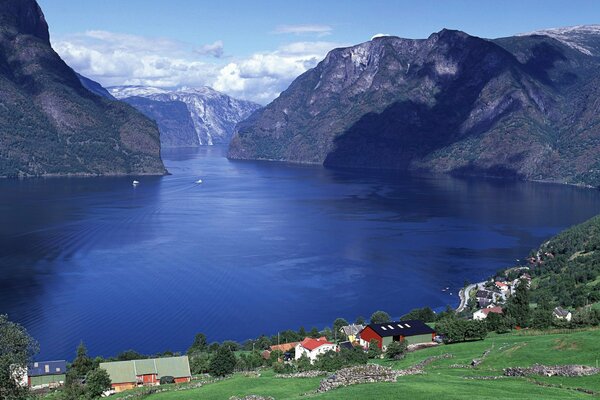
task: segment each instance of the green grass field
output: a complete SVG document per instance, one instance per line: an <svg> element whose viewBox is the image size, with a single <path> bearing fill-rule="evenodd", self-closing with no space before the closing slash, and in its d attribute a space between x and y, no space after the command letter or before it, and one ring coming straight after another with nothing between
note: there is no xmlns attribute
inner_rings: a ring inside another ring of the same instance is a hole
<svg viewBox="0 0 600 400"><path fill-rule="evenodd" d="M593 398L600 395L600 376L570 378L554 377L504 378L494 380L470 379L485 376L501 376L505 367L516 366L526 367L536 363L549 365L568 364L581 364L596 366L600 359L600 329L566 333L523 332L504 335L491 335L483 341L445 345L411 353L403 360L396 362L376 360L380 364L399 369L407 367L430 356L448 353L453 354L453 358L440 360L426 366L426 374L402 377L395 383L366 384L337 389L324 394L309 394L319 386L320 378L302 379L276 379L272 371L263 371L260 377L245 377L239 374L229 379L192 390L166 392L149 396L153 400L186 399L227 399L232 396L240 396L252 394L271 396L277 399L299 399L308 397L318 399L356 399L375 398L379 400L404 398L415 399L429 399L433 398L454 399L470 398L479 399L566 399ZM472 359L480 357L489 348L490 353L477 368L450 368L451 364L468 365ZM579 388L590 390L597 393L593 395L582 392Z"/></svg>

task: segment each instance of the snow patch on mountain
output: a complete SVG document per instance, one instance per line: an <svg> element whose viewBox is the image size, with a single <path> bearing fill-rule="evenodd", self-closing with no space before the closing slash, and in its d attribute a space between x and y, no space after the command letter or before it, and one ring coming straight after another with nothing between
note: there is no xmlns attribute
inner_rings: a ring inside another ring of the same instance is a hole
<svg viewBox="0 0 600 400"><path fill-rule="evenodd" d="M587 45L586 42L591 36L598 36L600 39L600 25L579 25L575 26L558 28L554 28L539 30L527 33L518 34L517 36L542 35L548 36L553 38L576 50L577 50L587 55L594 56L594 49Z"/></svg>

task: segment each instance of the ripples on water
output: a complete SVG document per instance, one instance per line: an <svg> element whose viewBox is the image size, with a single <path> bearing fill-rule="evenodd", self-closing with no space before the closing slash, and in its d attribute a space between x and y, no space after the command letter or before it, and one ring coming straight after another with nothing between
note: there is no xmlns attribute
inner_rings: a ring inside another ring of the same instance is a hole
<svg viewBox="0 0 600 400"><path fill-rule="evenodd" d="M600 203L600 192L570 187L496 180L423 177L338 171L281 164L227 161L220 147L165 152L164 159L172 175L158 178L142 177L139 187L132 187L130 178L55 179L0 182L0 311L24 324L41 343L41 358L72 358L78 341L84 340L92 354L112 355L130 348L147 353L188 348L196 332L207 333L209 341L228 339L242 340L282 329L317 326L321 328L340 315L350 320L381 308L397 316L415 307L427 305L440 308L457 302L456 292L466 279L474 281L511 264L557 231L597 214Z"/></svg>

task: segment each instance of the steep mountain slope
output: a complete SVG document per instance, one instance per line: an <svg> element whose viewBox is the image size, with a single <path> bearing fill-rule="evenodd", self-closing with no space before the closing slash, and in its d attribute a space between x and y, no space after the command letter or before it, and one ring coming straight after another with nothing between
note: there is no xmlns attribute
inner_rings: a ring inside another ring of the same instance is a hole
<svg viewBox="0 0 600 400"><path fill-rule="evenodd" d="M159 101L144 97L132 96L121 100L131 105L153 120L157 122L160 133L162 147L194 147L199 145L197 133L187 105L181 101Z"/></svg>
<svg viewBox="0 0 600 400"><path fill-rule="evenodd" d="M352 47L332 50L322 62L296 79L276 100L238 125L228 153L230 158L277 160L323 164L335 167L383 168L517 177L531 179L599 185L600 134L596 126L600 119L593 115L597 105L598 59L551 37L537 35L507 38L492 41L474 37L459 31L443 30L423 40L383 37ZM574 103L572 94L578 94Z"/></svg>
<svg viewBox="0 0 600 400"><path fill-rule="evenodd" d="M128 105L105 99L91 93L83 87L75 73L60 58L50 46L48 28L42 12L35 0L3 0L0 4L0 133L0 176L30 176L71 174L88 175L117 174L164 174L165 170L160 157L159 131L154 123Z"/></svg>
<svg viewBox="0 0 600 400"><path fill-rule="evenodd" d="M161 130L162 144L169 147L186 146L209 145L229 142L236 124L261 107L257 103L235 99L207 87L191 89L187 88L171 90L142 86L121 86L108 88L112 95L127 102L157 121ZM182 113L177 113L177 117L169 111L175 107L174 102L186 104L188 112L187 116ZM190 119L193 125L193 135L189 128ZM139 98L145 98L154 102L142 102ZM134 96L138 100L131 100ZM164 129L168 125L170 129Z"/></svg>
<svg viewBox="0 0 600 400"><path fill-rule="evenodd" d="M84 87L93 93L99 96L104 97L111 100L116 100L116 98L109 93L101 84L77 73L76 74L79 80Z"/></svg>

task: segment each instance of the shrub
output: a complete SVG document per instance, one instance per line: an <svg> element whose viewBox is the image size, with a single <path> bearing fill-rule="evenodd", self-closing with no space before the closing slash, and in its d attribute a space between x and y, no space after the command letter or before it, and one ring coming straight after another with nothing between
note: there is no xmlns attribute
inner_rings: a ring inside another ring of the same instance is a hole
<svg viewBox="0 0 600 400"><path fill-rule="evenodd" d="M397 360L403 358L407 350L408 346L405 340L400 341L394 341L388 345L385 353L386 357L390 359Z"/></svg>
<svg viewBox="0 0 600 400"><path fill-rule="evenodd" d="M174 384L175 382L175 378L172 376L165 376L161 377L159 382L160 382L161 385L168 384Z"/></svg>
<svg viewBox="0 0 600 400"><path fill-rule="evenodd" d="M209 369L209 373L213 376L222 377L233 373L236 365L236 358L233 352L229 348L225 346L221 346L212 357L210 362Z"/></svg>

